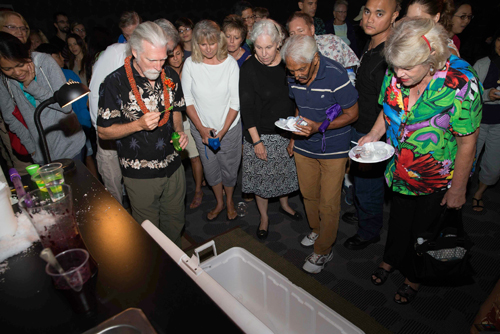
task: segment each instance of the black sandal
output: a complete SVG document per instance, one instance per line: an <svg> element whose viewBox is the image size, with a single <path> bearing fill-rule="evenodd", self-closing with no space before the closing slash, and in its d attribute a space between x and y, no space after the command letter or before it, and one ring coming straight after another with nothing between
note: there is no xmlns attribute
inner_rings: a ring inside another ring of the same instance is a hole
<svg viewBox="0 0 500 334"><path fill-rule="evenodd" d="M378 267L372 274L371 281L374 285L378 286L384 284L388 278L390 274L395 270L393 269L392 269L389 271L388 271L381 267ZM377 277L375 278L375 280L373 276ZM376 281L379 280L380 280L380 282Z"/></svg>
<svg viewBox="0 0 500 334"><path fill-rule="evenodd" d="M398 301L394 296L394 301L398 304L404 305L409 303L414 299L418 292L418 290L413 289L410 285L406 284L402 284L397 291L396 294L400 296L400 298ZM406 300L407 301L402 302L401 298L405 298Z"/></svg>

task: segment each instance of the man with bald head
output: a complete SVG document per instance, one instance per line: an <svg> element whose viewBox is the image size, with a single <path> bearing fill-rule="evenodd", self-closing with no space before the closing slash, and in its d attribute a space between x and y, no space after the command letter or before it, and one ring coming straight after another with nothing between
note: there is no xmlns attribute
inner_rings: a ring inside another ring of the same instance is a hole
<svg viewBox="0 0 500 334"><path fill-rule="evenodd" d="M180 136L179 143L183 150L187 146L188 140L183 130L181 111L186 110L179 77L173 69L164 66L167 55L176 45L178 38L176 30L161 27L154 22L144 22L135 29L128 41L131 55L125 59L125 65L108 75L100 87L97 121L99 138L106 140L116 140L118 156L125 186L131 205L133 218L140 223L147 219L157 226L163 233L179 246L184 222L185 175L181 163L180 154L174 150L171 140L172 132L178 132Z"/></svg>
<svg viewBox="0 0 500 334"><path fill-rule="evenodd" d="M400 0L368 0L365 5L361 26L366 34L370 36L370 40L365 47L360 62L356 77L356 87L359 93L359 117L352 127L351 140L356 142L370 131L382 109L378 102L381 87L385 73L387 69L387 64L382 53L385 42L399 13L400 7ZM351 161L350 175L353 185L354 204L357 211L345 213L341 218L347 223L358 223L358 230L356 234L345 241L344 246L349 249L354 250L365 249L368 245L380 241L380 232L383 225L384 183L384 174L385 166L384 162L373 164L361 164Z"/></svg>
<svg viewBox="0 0 500 334"><path fill-rule="evenodd" d="M295 157L299 187L304 199L304 204L308 221L312 231L300 241L303 246L314 246L313 252L306 258L303 269L310 273L319 273L333 256L333 245L336 239L339 219L341 190L349 148L351 125L358 117L357 92L349 80L346 69L337 62L320 55L316 42L312 36L298 34L288 38L280 52L292 77L288 77L289 95L297 103L296 116L300 116L306 124L298 125L287 150L289 154ZM330 122L326 113L333 108L339 108L340 114Z"/></svg>

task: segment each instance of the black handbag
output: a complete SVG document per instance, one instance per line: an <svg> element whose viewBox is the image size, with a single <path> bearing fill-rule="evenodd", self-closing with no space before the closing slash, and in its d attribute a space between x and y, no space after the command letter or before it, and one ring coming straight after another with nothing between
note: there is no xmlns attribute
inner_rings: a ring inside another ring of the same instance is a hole
<svg viewBox="0 0 500 334"><path fill-rule="evenodd" d="M449 209L444 209L438 221L439 227L434 234L428 233L419 236L415 244L415 272L420 282L430 285L454 285L469 284L473 282L472 277L475 273L470 263L471 251L473 243L464 230L463 226L461 210Z"/></svg>

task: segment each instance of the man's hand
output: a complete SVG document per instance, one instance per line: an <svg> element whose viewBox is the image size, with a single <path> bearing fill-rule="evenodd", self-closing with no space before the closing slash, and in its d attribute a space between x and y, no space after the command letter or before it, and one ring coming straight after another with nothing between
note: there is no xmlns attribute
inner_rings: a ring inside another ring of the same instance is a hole
<svg viewBox="0 0 500 334"><path fill-rule="evenodd" d="M304 117L301 118L306 122L307 122L307 125L302 126L297 124L294 126L299 130L295 132L294 133L294 134L308 137L318 132L318 128L322 125L318 122L315 122Z"/></svg>
<svg viewBox="0 0 500 334"><path fill-rule="evenodd" d="M176 132L180 135L179 142L180 147L181 145L182 150L184 150L187 146L189 142L188 136L182 131L178 131ZM172 141L171 142L172 144Z"/></svg>
<svg viewBox="0 0 500 334"><path fill-rule="evenodd" d="M142 130L151 131L158 127L158 125L161 113L159 112L150 112L145 114L138 120L138 124L141 129Z"/></svg>
<svg viewBox="0 0 500 334"><path fill-rule="evenodd" d="M496 88L491 88L489 92L489 99L492 101L500 100L500 95L496 95L499 94L500 94L500 90L494 89Z"/></svg>

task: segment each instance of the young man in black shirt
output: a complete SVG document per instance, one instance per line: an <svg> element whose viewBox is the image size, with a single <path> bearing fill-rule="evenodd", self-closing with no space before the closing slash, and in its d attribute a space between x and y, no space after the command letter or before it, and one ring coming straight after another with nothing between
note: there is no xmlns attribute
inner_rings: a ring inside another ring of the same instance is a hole
<svg viewBox="0 0 500 334"><path fill-rule="evenodd" d="M378 102L381 87L387 68L387 64L382 53L386 39L391 32L391 28L399 14L400 0L368 0L364 9L361 25L366 34L372 37L363 52L357 72L356 87L359 93L359 119L352 125L351 140L356 142L370 131L381 111L381 107ZM384 181L383 173L386 165L382 162L375 164L359 164L352 161L350 171L354 187L354 201L356 212L352 213L345 213L342 217L343 221L360 224L356 234L345 241L344 246L349 249L354 250L364 249L370 244L378 242L380 238L380 231L383 225Z"/></svg>

